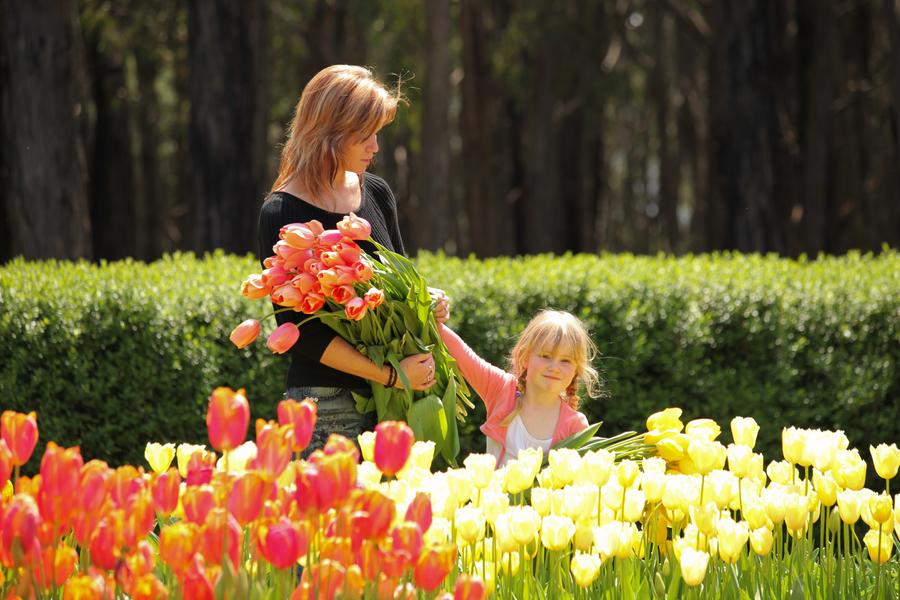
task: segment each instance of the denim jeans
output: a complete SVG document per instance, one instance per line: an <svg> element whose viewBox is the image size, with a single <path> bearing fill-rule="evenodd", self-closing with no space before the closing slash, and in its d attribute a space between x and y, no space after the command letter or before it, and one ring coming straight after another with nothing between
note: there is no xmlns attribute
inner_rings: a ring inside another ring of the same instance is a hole
<svg viewBox="0 0 900 600"><path fill-rule="evenodd" d="M372 412L364 415L357 412L356 403L351 393L353 391L363 394L370 394L371 390L352 390L344 388L303 386L288 388L285 394L285 398L292 398L298 401L308 397L317 399L317 421L310 445L304 453L306 457L314 450L323 448L330 434L337 434L347 437L353 442L357 442L357 436L364 431L373 429L377 423L376 413Z"/></svg>

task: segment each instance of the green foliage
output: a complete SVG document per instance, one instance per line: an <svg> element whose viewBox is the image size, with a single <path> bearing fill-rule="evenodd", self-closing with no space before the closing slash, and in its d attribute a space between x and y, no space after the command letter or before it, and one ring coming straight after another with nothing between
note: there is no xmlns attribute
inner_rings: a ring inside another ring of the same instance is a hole
<svg viewBox="0 0 900 600"><path fill-rule="evenodd" d="M879 256L861 255L798 261L751 255L723 254L679 258L577 255L475 260L420 254L415 264L431 285L446 289L453 300L452 326L483 357L501 366L518 333L538 310L549 307L572 311L586 323L603 355L596 361L605 379L606 396L582 405L591 422L605 422L598 435L608 437L625 430L642 431L647 415L668 406L682 406L685 418L712 417L726 429L733 415L753 416L761 425L758 448L769 458L779 457L782 426L842 428L855 446L900 440L900 254L887 250ZM3 409L37 410L42 444L51 439L65 445L79 444L85 457L141 464L146 441L205 441L203 417L209 392L217 385L247 388L254 418L274 418L274 407L282 395L288 358L271 355L259 342L239 351L226 339L232 327L249 316L263 316L269 307L240 297L239 282L258 267L252 257L178 254L150 264L128 261L105 264L13 261L0 269L0 395ZM461 455L485 449L478 427L484 420L483 406L478 402L460 432ZM272 327L272 319L264 321L264 336Z"/></svg>

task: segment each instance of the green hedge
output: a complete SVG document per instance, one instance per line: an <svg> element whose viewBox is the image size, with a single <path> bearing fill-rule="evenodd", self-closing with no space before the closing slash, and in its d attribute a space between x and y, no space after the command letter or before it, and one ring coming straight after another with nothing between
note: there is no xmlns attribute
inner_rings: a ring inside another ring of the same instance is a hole
<svg viewBox="0 0 900 600"><path fill-rule="evenodd" d="M779 454L781 426L842 428L855 445L900 440L900 253L886 249L882 254L794 261L774 257L728 254L676 258L621 255L543 256L481 260L422 255L416 261L432 285L445 288L453 299L452 326L484 357L501 364L515 337L534 313L545 306L573 311L587 323L602 353L597 365L604 375L607 397L583 406L591 419L605 421L601 434L642 427L647 414L669 405L683 406L686 418L709 416L727 428L732 415L754 416L762 426L759 445L769 458ZM85 456L140 464L145 441L202 441L206 397L217 384L247 388L254 417L272 418L283 387L287 358L272 356L260 342L239 352L226 340L231 328L242 319L264 314L265 303L245 301L238 293L240 281L257 267L253 258L218 255L201 258L182 253L148 265L131 261L102 264L12 261L0 270L0 407L38 411L42 442L52 439L65 445L80 444ZM463 451L484 450L477 426L485 419L480 409L463 429Z"/></svg>

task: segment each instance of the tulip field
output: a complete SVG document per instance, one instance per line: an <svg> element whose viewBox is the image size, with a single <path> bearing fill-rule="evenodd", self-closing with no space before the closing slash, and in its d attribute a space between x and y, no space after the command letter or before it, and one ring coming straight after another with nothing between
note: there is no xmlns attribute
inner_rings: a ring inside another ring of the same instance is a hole
<svg viewBox="0 0 900 600"><path fill-rule="evenodd" d="M639 461L604 450L525 451L498 470L492 455L471 454L456 468L432 473L433 443L416 442L407 424L387 420L355 441L332 435L325 448L301 459L316 423L316 403L286 399L278 407L277 421L256 420L254 441L247 441L251 411L244 391L218 387L210 397L206 419L210 447L156 442L146 446L147 465L111 467L99 460L84 461L77 447L63 448L49 441L35 477L20 474L39 437L37 414L3 412L0 451L0 599L47 598L70 600L129 598L133 599L482 598L895 598L900 596L900 570L897 548L900 531L900 495L891 496L891 482L900 467L900 450L893 444L853 450L842 432L785 428L782 457L765 457L753 451L759 428L753 418L735 417L725 435L713 420L698 418L682 423L682 410L672 407L649 416L643 441L656 455ZM878 490L865 488L869 465L878 476Z"/></svg>

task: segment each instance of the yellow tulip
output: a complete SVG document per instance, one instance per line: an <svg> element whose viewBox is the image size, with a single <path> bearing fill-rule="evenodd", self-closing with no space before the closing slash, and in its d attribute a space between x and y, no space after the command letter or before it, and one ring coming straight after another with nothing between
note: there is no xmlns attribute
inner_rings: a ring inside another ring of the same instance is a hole
<svg viewBox="0 0 900 600"><path fill-rule="evenodd" d="M900 467L900 449L895 445L880 444L876 447L870 446L870 451L875 469L878 475L885 480L889 480L895 477Z"/></svg>
<svg viewBox="0 0 900 600"><path fill-rule="evenodd" d="M682 408L668 408L651 415L647 418L646 425L648 431L655 430L660 430L675 429L680 432L683 427L680 417L682 413Z"/></svg>
<svg viewBox="0 0 900 600"><path fill-rule="evenodd" d="M543 463L543 451L541 447L533 447L531 448L520 449L517 455L517 459L529 467L532 473L532 478L537 476Z"/></svg>
<svg viewBox="0 0 900 600"><path fill-rule="evenodd" d="M668 462L673 462L681 460L685 454L685 448L677 436L661 440L656 446L657 451L662 458Z"/></svg>
<svg viewBox="0 0 900 600"><path fill-rule="evenodd" d="M750 544L753 551L760 556L765 556L771 551L774 539L772 531L768 528L762 527L751 530L749 538Z"/></svg>
<svg viewBox="0 0 900 600"><path fill-rule="evenodd" d="M233 474L240 474L246 472L251 461L257 457L258 449L254 441L246 441L235 448L227 451L216 461L216 467L218 471L225 471L225 458L227 454L228 471Z"/></svg>
<svg viewBox="0 0 900 600"><path fill-rule="evenodd" d="M435 449L435 442L431 441L416 441L411 448L409 457L403 468L396 476L403 477L406 470L416 468L430 471L433 461Z"/></svg>
<svg viewBox="0 0 900 600"><path fill-rule="evenodd" d="M519 545L512 535L510 524L511 513L505 512L499 515L491 522L494 534L493 539L497 549L501 554L518 550Z"/></svg>
<svg viewBox="0 0 900 600"><path fill-rule="evenodd" d="M813 475L813 482L818 499L824 505L830 507L836 503L837 499L837 494L839 489L836 480L828 473L822 473L816 470Z"/></svg>
<svg viewBox="0 0 900 600"><path fill-rule="evenodd" d="M893 518L893 510L890 497L885 494L878 494L869 498L868 507L875 522L882 524L887 522Z"/></svg>
<svg viewBox="0 0 900 600"><path fill-rule="evenodd" d="M577 450L569 448L562 448L549 451L548 461L553 473L554 478L560 486L564 486L573 482L581 466L581 457Z"/></svg>
<svg viewBox="0 0 900 600"><path fill-rule="evenodd" d="M645 458L641 461L641 470L643 474L654 473L664 474L667 469L667 463L663 458L657 456Z"/></svg>
<svg viewBox="0 0 900 600"><path fill-rule="evenodd" d="M719 519L716 526L717 530L718 550L719 555L723 562L733 564L739 559L743 549L749 538L750 532L749 527L746 521L735 522L731 517Z"/></svg>
<svg viewBox="0 0 900 600"><path fill-rule="evenodd" d="M688 456L692 462L698 473L704 475L716 469L720 469L724 466L726 458L725 448L719 442L711 441L701 438L692 438L688 447Z"/></svg>
<svg viewBox="0 0 900 600"><path fill-rule="evenodd" d="M584 484L566 486L562 492L562 513L569 517L574 521L595 516L599 490L595 485Z"/></svg>
<svg viewBox="0 0 900 600"><path fill-rule="evenodd" d="M169 468L176 454L176 448L174 444L170 443L163 444L152 442L146 444L145 449L144 456L151 468L156 473L163 473Z"/></svg>
<svg viewBox="0 0 900 600"><path fill-rule="evenodd" d="M674 436L680 433L680 429L674 429L657 430L656 429L647 431L643 435L643 440L646 445L655 445L663 440Z"/></svg>
<svg viewBox="0 0 900 600"><path fill-rule="evenodd" d="M837 482L841 487L856 490L860 490L864 487L865 483L867 464L859 455L858 450L843 450L838 452L835 459L837 468L833 470L834 475Z"/></svg>
<svg viewBox="0 0 900 600"><path fill-rule="evenodd" d="M182 478L187 478L187 473L188 461L193 454L198 451L206 451L206 445L199 445L184 443L182 443L177 446L176 451L177 467Z"/></svg>
<svg viewBox="0 0 900 600"><path fill-rule="evenodd" d="M708 553L690 548L684 548L681 552L680 560L682 577L686 585L693 587L698 585L704 580L709 559Z"/></svg>
<svg viewBox="0 0 900 600"><path fill-rule="evenodd" d="M639 473L639 468L636 462L627 459L622 461L617 465L616 474L619 482L622 487L628 488L634 483Z"/></svg>
<svg viewBox="0 0 900 600"><path fill-rule="evenodd" d="M455 524L457 533L460 538L467 543L472 543L485 537L485 518L482 509L469 505L456 509L455 518Z"/></svg>
<svg viewBox="0 0 900 600"><path fill-rule="evenodd" d="M373 462L365 461L357 465L357 480L364 488L372 488L378 485L381 481L382 473Z"/></svg>
<svg viewBox="0 0 900 600"><path fill-rule="evenodd" d="M625 495L623 517L624 521L632 523L639 521L642 518L646 502L646 498L643 491L632 489L627 489Z"/></svg>
<svg viewBox="0 0 900 600"><path fill-rule="evenodd" d="M567 517L554 515L550 515L543 518L541 529L541 541L544 547L552 551L559 551L566 548L574 535L576 529L572 520Z"/></svg>
<svg viewBox="0 0 900 600"><path fill-rule="evenodd" d="M489 487L481 491L479 506L483 511L487 521L493 523L497 516L507 510L510 502L508 494L502 491L502 489L494 487Z"/></svg>
<svg viewBox="0 0 900 600"><path fill-rule="evenodd" d="M792 464L786 461L772 461L766 469L766 473L771 481L784 485L792 484L797 478L797 470Z"/></svg>
<svg viewBox="0 0 900 600"><path fill-rule="evenodd" d="M883 564L889 560L893 549L893 540L890 532L886 532L875 529L871 529L864 537L863 541L867 548L871 560L879 564Z"/></svg>
<svg viewBox="0 0 900 600"><path fill-rule="evenodd" d="M808 498L802 495L792 493L786 495L784 519L785 523L789 529L795 532L800 532L804 531L808 521L810 511Z"/></svg>
<svg viewBox="0 0 900 600"><path fill-rule="evenodd" d="M703 535L709 536L715 533L718 519L720 513L719 508L714 502L708 502L701 506L693 505L689 507L689 511L692 521Z"/></svg>
<svg viewBox="0 0 900 600"><path fill-rule="evenodd" d="M514 459L507 462L504 480L504 486L507 492L513 494L517 494L533 486L535 477L532 467L529 462L517 459Z"/></svg>
<svg viewBox="0 0 900 600"><path fill-rule="evenodd" d="M517 551L513 552L509 552L503 553L500 557L499 566L500 564L500 572L506 576L513 577L519 573L521 562L520 553Z"/></svg>
<svg viewBox="0 0 900 600"><path fill-rule="evenodd" d="M423 535L423 541L426 546L434 546L452 542L452 524L450 520L440 517L434 517L430 526Z"/></svg>
<svg viewBox="0 0 900 600"><path fill-rule="evenodd" d="M508 512L510 533L519 545L529 545L534 541L541 523L541 516L539 512L531 506L523 506L521 507L513 507Z"/></svg>
<svg viewBox="0 0 900 600"><path fill-rule="evenodd" d="M862 507L862 498L859 493L853 490L845 490L837 493L837 503L840 515L843 522L849 525L855 524L860 518Z"/></svg>
<svg viewBox="0 0 900 600"><path fill-rule="evenodd" d="M714 420L706 418L695 419L687 423L685 427L685 432L689 437L697 439L703 439L709 441L713 441L721 434L721 428Z"/></svg>
<svg viewBox="0 0 900 600"><path fill-rule="evenodd" d="M570 567L574 580L579 587L585 588L590 587L597 578L601 564L601 558L593 554L581 553L579 552L572 558Z"/></svg>
<svg viewBox="0 0 900 600"><path fill-rule="evenodd" d="M775 525L779 525L785 520L786 504L786 495L783 491L771 487L764 490L761 497L765 505L766 513Z"/></svg>
<svg viewBox="0 0 900 600"><path fill-rule="evenodd" d="M575 522L576 529L572 540L575 550L582 552L590 552L593 546L593 530L596 525L596 517L580 519Z"/></svg>
<svg viewBox="0 0 900 600"><path fill-rule="evenodd" d="M496 466L496 457L491 454L476 454L472 453L463 460L465 469L469 472L473 486L478 489L483 489L490 483Z"/></svg>
<svg viewBox="0 0 900 600"><path fill-rule="evenodd" d="M531 489L531 505L540 516L547 516L551 511L551 489L536 487Z"/></svg>
<svg viewBox="0 0 900 600"><path fill-rule="evenodd" d="M721 510L729 506L733 498L737 497L738 489L738 480L731 472L722 470L714 470L707 475L704 487L704 497L700 502L704 502L710 499L715 502Z"/></svg>
<svg viewBox="0 0 900 600"><path fill-rule="evenodd" d="M14 488L11 480L7 480L3 487L2 492L0 492L0 498L5 501L9 500L13 497L14 493Z"/></svg>
<svg viewBox="0 0 900 600"><path fill-rule="evenodd" d="M806 438L805 430L799 429L795 427L783 428L782 435L782 449L785 459L792 464L800 464L803 453L803 448Z"/></svg>
<svg viewBox="0 0 900 600"><path fill-rule="evenodd" d="M614 453L604 450L586 452L582 459L581 468L576 478L579 482L586 483L590 483L598 487L603 486L608 480L615 463L615 457Z"/></svg>
<svg viewBox="0 0 900 600"><path fill-rule="evenodd" d="M752 449L755 445L758 433L760 428L756 421L751 417L734 417L730 424L733 439L735 444Z"/></svg>
<svg viewBox="0 0 900 600"><path fill-rule="evenodd" d="M652 502L660 502L666 482L668 476L664 473L650 472L642 474L641 481L641 487L645 495L647 501Z"/></svg>
<svg viewBox="0 0 900 600"><path fill-rule="evenodd" d="M896 533L899 538L900 536L900 494L895 495L894 502L894 528Z"/></svg>
<svg viewBox="0 0 900 600"><path fill-rule="evenodd" d="M446 472L448 488L456 498L460 506L471 498L474 487L472 483L470 473L463 469L451 469Z"/></svg>
<svg viewBox="0 0 900 600"><path fill-rule="evenodd" d="M361 451L362 457L364 461L374 462L374 455L375 431L366 431L358 435L357 440Z"/></svg>
<svg viewBox="0 0 900 600"><path fill-rule="evenodd" d="M770 529L774 527L774 523L767 513L764 504L761 499L746 499L741 514L743 518L747 521L751 529L755 530L761 528L766 528Z"/></svg>

